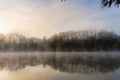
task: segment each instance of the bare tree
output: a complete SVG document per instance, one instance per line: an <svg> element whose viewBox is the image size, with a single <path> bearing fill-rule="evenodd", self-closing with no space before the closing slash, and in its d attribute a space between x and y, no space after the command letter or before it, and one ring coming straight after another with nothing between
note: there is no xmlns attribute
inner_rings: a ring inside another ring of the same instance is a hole
<svg viewBox="0 0 120 80"><path fill-rule="evenodd" d="M115 6L119 7L120 1L120 0L102 0L102 2L101 2L104 7L111 7L114 3Z"/></svg>

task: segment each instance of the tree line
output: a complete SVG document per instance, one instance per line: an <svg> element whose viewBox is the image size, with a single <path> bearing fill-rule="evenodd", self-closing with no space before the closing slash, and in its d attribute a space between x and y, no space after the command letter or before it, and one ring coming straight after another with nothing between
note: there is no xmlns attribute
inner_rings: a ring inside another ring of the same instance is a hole
<svg viewBox="0 0 120 80"><path fill-rule="evenodd" d="M0 51L55 51L53 52L60 51L64 52L75 51L116 51L120 50L120 35L117 35L116 33L108 31L77 31L66 31L68 32L63 32L56 34L55 34L49 38L45 38L45 36L43 39L37 38L29 38L22 35L16 34L10 34L6 36L4 34L0 34Z"/></svg>

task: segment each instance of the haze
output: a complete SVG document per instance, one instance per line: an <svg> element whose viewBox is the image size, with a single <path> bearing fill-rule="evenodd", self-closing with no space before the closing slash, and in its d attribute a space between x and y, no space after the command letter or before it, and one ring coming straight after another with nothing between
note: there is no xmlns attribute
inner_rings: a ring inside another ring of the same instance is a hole
<svg viewBox="0 0 120 80"><path fill-rule="evenodd" d="M115 8L117 7L111 8L102 8L100 0L68 0L65 2L61 2L61 0L0 0L0 32L3 33L16 33L23 34L27 36L42 37L47 36L45 37L49 37L55 33L72 30L103 30L114 31L118 33L119 35L120 27L119 29L120 23L119 25L120 17L120 8Z"/></svg>

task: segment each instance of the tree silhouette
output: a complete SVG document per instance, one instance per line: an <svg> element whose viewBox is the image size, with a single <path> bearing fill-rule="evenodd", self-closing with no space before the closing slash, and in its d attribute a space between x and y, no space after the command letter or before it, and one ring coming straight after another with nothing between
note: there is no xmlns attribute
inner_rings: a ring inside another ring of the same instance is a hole
<svg viewBox="0 0 120 80"><path fill-rule="evenodd" d="M118 7L119 7L120 1L120 0L102 0L102 2L101 2L104 7L111 7L112 5L113 4Z"/></svg>

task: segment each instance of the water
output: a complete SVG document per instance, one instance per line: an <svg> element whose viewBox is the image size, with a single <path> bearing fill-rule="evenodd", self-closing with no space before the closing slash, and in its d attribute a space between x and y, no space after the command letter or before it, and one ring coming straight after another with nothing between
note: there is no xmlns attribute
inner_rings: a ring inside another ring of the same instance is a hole
<svg viewBox="0 0 120 80"><path fill-rule="evenodd" d="M26 52L20 53L16 52L18 53L0 53L0 80L119 80L120 78L120 53L118 52L88 52L70 53L49 53L45 53L39 52L41 53L35 52Z"/></svg>

